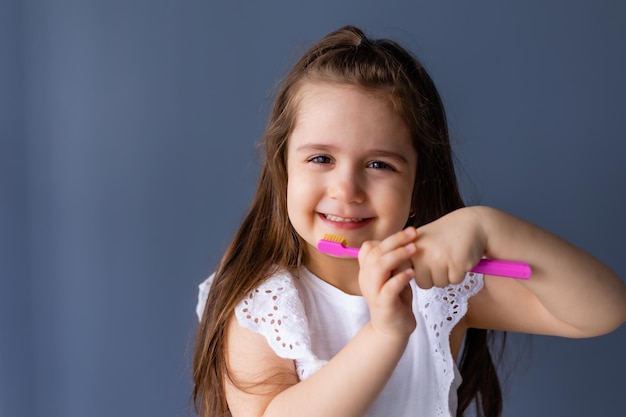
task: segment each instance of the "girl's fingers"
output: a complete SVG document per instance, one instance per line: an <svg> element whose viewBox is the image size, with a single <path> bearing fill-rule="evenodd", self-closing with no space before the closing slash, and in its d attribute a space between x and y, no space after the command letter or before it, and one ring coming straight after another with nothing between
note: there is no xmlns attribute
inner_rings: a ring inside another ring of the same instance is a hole
<svg viewBox="0 0 626 417"><path fill-rule="evenodd" d="M434 284L432 276L431 271L428 267L414 263L413 268L415 272L415 280L418 286L423 289L427 289L432 288Z"/></svg>
<svg viewBox="0 0 626 417"><path fill-rule="evenodd" d="M369 241L363 243L359 252L359 262L363 268L373 271L377 271L385 280L389 278L391 271L405 269L411 266L411 258L417 250L414 241L416 233L414 228L408 228L391 236L381 242Z"/></svg>
<svg viewBox="0 0 626 417"><path fill-rule="evenodd" d="M413 268L408 268L396 274L387 280L383 286L380 293L383 301L389 302L394 300L402 294L408 287L415 276Z"/></svg>
<svg viewBox="0 0 626 417"><path fill-rule="evenodd" d="M399 247L385 253L380 254L380 252L375 256L371 256L362 262L363 267L372 272L374 277L377 277L378 287L382 286L394 273L393 271L402 271L411 268L411 256L415 253L416 249L412 243Z"/></svg>
<svg viewBox="0 0 626 417"><path fill-rule="evenodd" d="M472 266L468 266L467 261L463 264L459 261L450 260L447 262L430 262L418 256L411 258L416 275L416 281L420 287L426 289L434 286L442 288L451 284L457 284L462 282L467 272L471 270Z"/></svg>
<svg viewBox="0 0 626 417"><path fill-rule="evenodd" d="M372 322L376 327L406 334L413 332L416 326L416 320L412 309L413 293L410 283L414 276L413 269L409 268L397 273L387 280L383 286L371 311L371 318Z"/></svg>
<svg viewBox="0 0 626 417"><path fill-rule="evenodd" d="M368 241L362 244L359 254L360 271L359 276L359 286L370 307L371 320L373 325L386 331L399 332L403 334L408 334L414 330L416 323L412 307L412 301L413 295L410 283L414 276L414 272L411 267L411 258L415 253L417 249L414 243L415 235L415 229L411 229L394 234L381 242Z"/></svg>
<svg viewBox="0 0 626 417"><path fill-rule="evenodd" d="M379 246L380 249L383 253L391 251L399 247L414 243L417 237L417 232L415 228L411 227L407 227L407 228L399 232L395 233L382 241Z"/></svg>
<svg viewBox="0 0 626 417"><path fill-rule="evenodd" d="M362 244L359 253L359 260L362 260L370 256L370 252L374 251L377 256L381 256L396 249L409 245L415 246L414 244L417 234L416 229L412 227L409 227L388 237L382 241L367 241Z"/></svg>
<svg viewBox="0 0 626 417"><path fill-rule="evenodd" d="M442 288L450 284L450 278L448 269L445 265L431 272L432 282L434 286Z"/></svg>

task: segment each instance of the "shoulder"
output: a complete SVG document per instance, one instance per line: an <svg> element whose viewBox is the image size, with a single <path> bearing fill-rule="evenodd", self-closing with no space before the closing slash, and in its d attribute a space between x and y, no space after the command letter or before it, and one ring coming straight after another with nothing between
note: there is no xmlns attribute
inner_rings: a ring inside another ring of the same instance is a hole
<svg viewBox="0 0 626 417"><path fill-rule="evenodd" d="M248 303L253 302L260 304L272 301L276 301L281 294L283 301L287 300L297 294L292 275L286 271L282 270L277 270L265 281L251 292L247 294L242 302ZM216 275L216 273L212 273L211 275L198 285L198 297L196 307L196 313L199 320L201 320L205 307L209 293Z"/></svg>
<svg viewBox="0 0 626 417"><path fill-rule="evenodd" d="M256 288L248 293L235 308L235 317L239 326L263 337L269 346L278 357L295 360L299 379L304 379L321 367L324 362L319 360L312 350L310 331L307 316L293 275L285 271L278 271Z"/></svg>
<svg viewBox="0 0 626 417"><path fill-rule="evenodd" d="M198 297L196 307L196 314L199 320L203 319L202 318L211 286L215 277L215 273L213 273L201 283L198 286Z"/></svg>
<svg viewBox="0 0 626 417"><path fill-rule="evenodd" d="M235 309L235 314L241 326L257 332L264 332L268 330L279 335L282 326L294 324L304 318L304 312L294 280L293 276L285 271L278 271L256 288L249 292L238 304Z"/></svg>
<svg viewBox="0 0 626 417"><path fill-rule="evenodd" d="M273 398L283 390L297 383L299 378L293 359L278 356L272 345L268 343L264 336L241 325L237 317L233 313L229 321L225 339L226 355L226 364L229 376L225 378L226 398L231 415L241 415L252 412L261 415Z"/></svg>

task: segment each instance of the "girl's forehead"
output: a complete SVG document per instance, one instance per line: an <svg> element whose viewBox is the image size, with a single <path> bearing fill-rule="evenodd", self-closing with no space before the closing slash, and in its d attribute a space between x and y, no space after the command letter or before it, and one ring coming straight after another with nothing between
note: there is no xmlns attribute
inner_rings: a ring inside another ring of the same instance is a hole
<svg viewBox="0 0 626 417"><path fill-rule="evenodd" d="M367 88L357 85L345 82L321 80L308 80L300 83L297 89L295 96L296 109L300 108L303 101L309 101L323 98L329 96L341 96L354 95L361 96L370 100L380 102L381 105L386 105L391 103L387 89L379 89Z"/></svg>
<svg viewBox="0 0 626 417"><path fill-rule="evenodd" d="M325 82L308 82L301 86L298 92L294 114L295 119L288 146L293 149L294 142L297 142L296 148L304 143L327 144L333 143L351 145L400 149L410 152L413 147L409 130L405 122L396 112L383 91L366 89L355 85Z"/></svg>
<svg viewBox="0 0 626 417"><path fill-rule="evenodd" d="M373 113L373 115L384 115L383 120L395 119L393 121L404 123L391 104L389 97L380 90L367 89L356 85L336 82L313 82L309 81L301 85L295 96L293 112L294 118L293 125L296 130L303 120L308 121L321 118L325 121L334 118L344 118L345 122L357 122L359 113Z"/></svg>

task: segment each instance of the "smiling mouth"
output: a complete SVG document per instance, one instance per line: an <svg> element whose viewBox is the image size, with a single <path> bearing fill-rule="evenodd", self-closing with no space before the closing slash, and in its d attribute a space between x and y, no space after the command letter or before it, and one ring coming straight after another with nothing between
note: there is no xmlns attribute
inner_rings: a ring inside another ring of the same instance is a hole
<svg viewBox="0 0 626 417"><path fill-rule="evenodd" d="M366 218L346 218L334 215L328 214L323 214L324 218L325 218L330 221L340 223L358 223L367 220Z"/></svg>

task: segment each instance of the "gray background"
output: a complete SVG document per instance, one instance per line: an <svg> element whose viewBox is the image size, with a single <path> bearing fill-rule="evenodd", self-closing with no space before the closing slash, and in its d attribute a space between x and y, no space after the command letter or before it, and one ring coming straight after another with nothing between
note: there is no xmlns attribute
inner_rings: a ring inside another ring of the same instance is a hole
<svg viewBox="0 0 626 417"><path fill-rule="evenodd" d="M626 278L625 178L626 3L619 1L350 1L318 0L300 4L292 1L111 0L1 0L0 9L0 416L188 416L189 366L195 323L196 285L211 271L241 218L252 195L258 170L254 145L263 128L273 87L297 49L346 23L358 24L375 36L393 37L414 51L428 67L446 103L466 201L496 206L542 226L591 252ZM626 326L609 335L585 341L512 335L506 416L591 416L623 415Z"/></svg>

